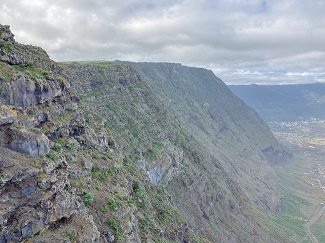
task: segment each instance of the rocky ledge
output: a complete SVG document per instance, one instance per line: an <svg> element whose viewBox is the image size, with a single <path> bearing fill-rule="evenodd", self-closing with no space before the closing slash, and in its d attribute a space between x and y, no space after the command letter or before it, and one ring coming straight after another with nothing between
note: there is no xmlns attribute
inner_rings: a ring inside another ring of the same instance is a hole
<svg viewBox="0 0 325 243"><path fill-rule="evenodd" d="M41 240L37 242L53 242L54 235L41 235L44 231L50 229L52 234L57 234L64 225L68 224L79 231L78 238L84 242L93 242L98 241L100 234L81 197L70 184L67 161L59 156L49 155L54 140L62 137L71 138L80 146L87 144L94 146L105 147L106 135L101 133L98 142L95 131L85 129L82 114L74 112L77 108L77 99L71 94L69 85L60 66L53 62L41 48L19 44L15 40L8 26L0 25L0 242L21 242L37 235Z"/></svg>

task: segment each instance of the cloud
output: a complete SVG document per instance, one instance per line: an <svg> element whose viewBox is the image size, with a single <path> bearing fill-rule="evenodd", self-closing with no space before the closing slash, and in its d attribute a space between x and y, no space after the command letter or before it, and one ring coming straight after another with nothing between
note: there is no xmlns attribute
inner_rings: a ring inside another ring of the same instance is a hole
<svg viewBox="0 0 325 243"><path fill-rule="evenodd" d="M41 46L56 60L93 60L97 59L143 61L161 61L180 62L184 64L210 68L227 83L297 83L321 81L325 79L323 64L325 60L325 20L323 16L325 9L325 2L321 0L308 1L302 0L195 0L95 0L60 0L56 1L44 0L2 0L0 4L0 18L3 24L10 24L18 41Z"/></svg>

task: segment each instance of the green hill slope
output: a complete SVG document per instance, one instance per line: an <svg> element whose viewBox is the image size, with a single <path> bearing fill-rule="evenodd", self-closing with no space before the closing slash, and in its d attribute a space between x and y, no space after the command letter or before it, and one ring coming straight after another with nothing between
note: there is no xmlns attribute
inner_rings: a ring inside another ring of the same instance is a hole
<svg viewBox="0 0 325 243"><path fill-rule="evenodd" d="M165 187L172 198L172 203L195 231L214 241L221 241L227 239L235 241L257 238L266 239L267 234L255 233L254 229L259 220L256 212L273 212L279 209L280 203L275 186L275 175L268 162L279 162L286 159L287 154L276 141L268 128L256 114L229 91L222 81L215 77L210 71L182 66L178 64L148 64L97 62L95 63L75 63L65 64L75 87L81 95L83 107L89 113L91 118L103 118L107 120L107 127L115 138L120 151L147 176L151 183ZM259 232L264 232L264 224ZM278 237L274 232L274 238Z"/></svg>
<svg viewBox="0 0 325 243"><path fill-rule="evenodd" d="M187 67L178 64L156 63L90 62L55 63L41 48L19 44L15 41L9 27L0 25L0 239L4 242L20 242L24 241L41 242L269 242L280 242L294 240L285 229L279 226L270 216L281 209L281 202L276 185L277 179L271 164L284 162L288 155L274 138L269 129L256 113L232 94L222 81L207 70Z"/></svg>

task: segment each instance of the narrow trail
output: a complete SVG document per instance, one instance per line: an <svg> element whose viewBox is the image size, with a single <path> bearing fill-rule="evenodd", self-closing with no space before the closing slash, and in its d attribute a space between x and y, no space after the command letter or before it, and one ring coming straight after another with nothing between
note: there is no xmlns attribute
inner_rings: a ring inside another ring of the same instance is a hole
<svg viewBox="0 0 325 243"><path fill-rule="evenodd" d="M312 225L318 221L318 220L322 215L325 210L325 205L324 205L320 207L312 218L305 224L304 228L306 233L309 237L313 243L319 243L319 242L315 236L312 233L310 229Z"/></svg>

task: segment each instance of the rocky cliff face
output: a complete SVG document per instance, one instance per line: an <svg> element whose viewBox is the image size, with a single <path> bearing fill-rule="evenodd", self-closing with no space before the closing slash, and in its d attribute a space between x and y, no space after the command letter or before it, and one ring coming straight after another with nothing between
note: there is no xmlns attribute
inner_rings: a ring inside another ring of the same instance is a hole
<svg viewBox="0 0 325 243"><path fill-rule="evenodd" d="M178 64L143 64L111 62L54 63L41 48L19 44L15 41L8 27L0 25L0 237L3 242L20 242L26 240L33 242L267 242L289 241L287 234L270 219L268 215L280 209L280 202L274 182L275 176L267 159L278 162L287 156L261 119L230 92L220 80L207 70L184 67Z"/></svg>
<svg viewBox="0 0 325 243"><path fill-rule="evenodd" d="M213 242L232 241L236 242L257 239L261 241L266 240L268 236L258 233L266 230L264 225L256 219L258 212L274 212L280 209L280 200L275 183L276 177L269 163L285 161L289 156L275 139L269 129L256 113L234 96L222 82L207 70L184 67L178 64L166 64L106 62L74 63L64 64L73 86L82 97L81 108L89 111L91 117L97 116L89 109L89 105L106 120L113 136L118 139L115 144L118 148L152 184L164 187L171 196L171 201L186 221L189 227ZM272 155L264 152L272 147ZM255 225L260 225L257 231ZM280 235L274 234L274 239Z"/></svg>
<svg viewBox="0 0 325 243"><path fill-rule="evenodd" d="M47 242L59 242L48 235L42 236L42 232L47 229L57 229L68 222L72 225L77 224L87 225L89 231L84 233L80 232L83 242L92 242L101 237L93 221L76 190L70 185L68 165L64 158L57 158L52 160L44 156L49 155L52 143L49 138L56 130L66 126L70 131L67 136L75 130L68 118L65 123L56 123L55 120L66 114L69 109L76 108L74 100L68 89L70 85L66 81L58 65L51 61L45 52L39 48L31 46L27 46L16 43L8 26L0 26L0 159L0 236L1 242L19 242L38 235Z"/></svg>

